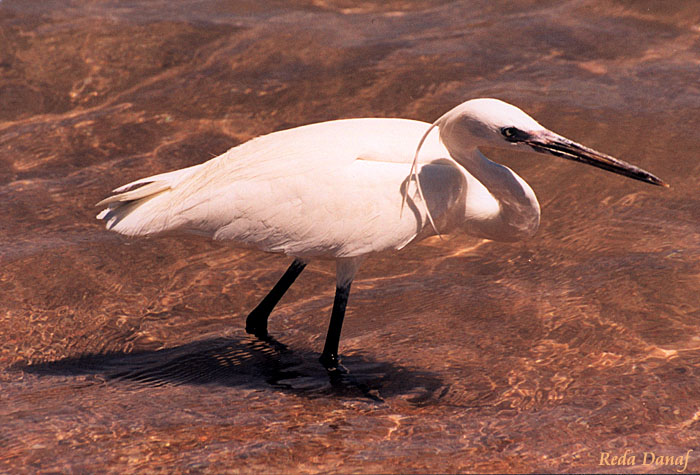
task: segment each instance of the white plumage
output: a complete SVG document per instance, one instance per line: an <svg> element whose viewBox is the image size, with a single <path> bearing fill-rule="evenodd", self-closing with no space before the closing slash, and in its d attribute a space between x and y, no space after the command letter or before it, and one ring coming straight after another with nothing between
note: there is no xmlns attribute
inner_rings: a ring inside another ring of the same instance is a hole
<svg viewBox="0 0 700 475"><path fill-rule="evenodd" d="M426 226L425 206L421 205L414 184L410 187L412 200L404 213L401 209L402 187L405 183L418 140L431 124L401 119L350 119L315 124L262 136L234 148L204 164L139 180L114 190L118 194L100 202L110 206L97 217L106 220L108 229L127 235L146 235L169 231L189 231L208 235L215 239L234 240L253 245L265 251L280 252L299 257L353 257L376 251L401 248L415 238ZM467 175L438 140L438 130L433 130L421 150L419 168L423 175L421 180L433 216L442 217L460 203L479 201L477 219L488 219L498 213L498 204L478 182L474 182L470 200L465 200ZM432 163L428 171L422 168Z"/></svg>
<svg viewBox="0 0 700 475"><path fill-rule="evenodd" d="M486 159L477 148L482 145L522 148L562 156L655 184L664 183L645 171L585 147L548 131L519 109L496 99L477 99L460 104L432 124L404 119L347 119L309 125L260 136L202 164L141 179L114 190L116 194L97 204L108 207L98 215L109 229L130 236L150 235L166 232L192 232L220 240L231 240L271 252L278 252L293 256L301 267L311 258L338 259L338 289L349 287L362 257L370 253L401 248L415 240L457 229L468 234L498 240L516 240L533 234L539 225L540 209L532 189L508 168ZM327 342L323 357L327 367L337 367L337 342ZM267 314L253 326L249 317L248 330L265 337ZM262 313L269 314L281 293L274 300ZM284 285L283 294L301 269ZM408 176L415 157L415 173Z"/></svg>

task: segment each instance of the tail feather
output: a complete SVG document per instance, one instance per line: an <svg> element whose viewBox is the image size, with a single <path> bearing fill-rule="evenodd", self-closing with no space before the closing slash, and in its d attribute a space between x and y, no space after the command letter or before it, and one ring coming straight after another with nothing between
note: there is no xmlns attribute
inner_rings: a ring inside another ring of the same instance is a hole
<svg viewBox="0 0 700 475"><path fill-rule="evenodd" d="M117 194L106 198L95 205L98 207L115 203L122 203L129 202L141 199L171 188L171 184L166 181L153 181L133 190ZM115 189L115 193L125 187L123 187Z"/></svg>
<svg viewBox="0 0 700 475"><path fill-rule="evenodd" d="M155 233L163 231L167 228L168 209L161 206L152 206L152 200L173 189L201 165L191 167L140 179L122 186L113 190L116 194L106 198L97 203L96 207L108 206L97 215L97 219L105 221L107 229L130 235L142 235Z"/></svg>

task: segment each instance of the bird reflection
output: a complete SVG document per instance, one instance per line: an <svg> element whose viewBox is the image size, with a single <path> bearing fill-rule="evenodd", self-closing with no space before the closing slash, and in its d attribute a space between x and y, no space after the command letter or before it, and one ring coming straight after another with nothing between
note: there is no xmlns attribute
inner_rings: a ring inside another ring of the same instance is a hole
<svg viewBox="0 0 700 475"><path fill-rule="evenodd" d="M364 398L381 403L384 396L399 394L415 395L416 401L430 400L430 395L442 391L443 383L431 373L418 371L382 362L371 361L362 355L350 355L346 358L352 362L353 373L340 369L328 372L314 363L316 354L307 350L292 350L272 337L262 340L249 335L208 339L170 348L152 351L120 352L81 355L58 360L26 364L19 367L23 371L43 375L73 375L84 374L101 375L110 382L134 384L138 387L156 387L166 385L217 385L244 388L270 387L313 397L327 395Z"/></svg>

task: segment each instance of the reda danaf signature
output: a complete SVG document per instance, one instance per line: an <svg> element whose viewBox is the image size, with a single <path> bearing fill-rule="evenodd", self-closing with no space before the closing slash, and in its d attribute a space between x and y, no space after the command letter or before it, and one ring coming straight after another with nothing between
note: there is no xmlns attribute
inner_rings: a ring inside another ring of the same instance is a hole
<svg viewBox="0 0 700 475"><path fill-rule="evenodd" d="M625 450L624 453L602 452L601 451L599 465L604 466L621 466L650 465L658 467L674 467L676 472L682 473L686 471L688 465L689 457L694 450L690 449L683 455L672 455L656 453L651 451L646 451L640 454L634 454L629 450Z"/></svg>

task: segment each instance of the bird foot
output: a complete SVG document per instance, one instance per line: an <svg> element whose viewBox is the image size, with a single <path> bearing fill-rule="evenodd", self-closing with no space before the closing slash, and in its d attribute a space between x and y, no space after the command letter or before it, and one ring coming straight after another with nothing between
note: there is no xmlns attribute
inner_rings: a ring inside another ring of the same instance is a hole
<svg viewBox="0 0 700 475"><path fill-rule="evenodd" d="M263 328L252 326L246 326L245 329L247 333L252 335L261 340L265 341L271 337L267 331L267 328Z"/></svg>
<svg viewBox="0 0 700 475"><path fill-rule="evenodd" d="M383 403L384 401L379 395L377 390L369 388L366 384L359 382L350 372L350 371L341 364L337 355L329 354L322 354L319 360L326 369L330 384L337 390L344 392L349 389L356 389L361 391L364 396L373 401Z"/></svg>
<svg viewBox="0 0 700 475"><path fill-rule="evenodd" d="M252 328L246 327L246 332L255 337L259 341L266 344L270 347L276 351L281 353L288 351L288 347L284 344L280 342L268 333L265 329L263 330Z"/></svg>
<svg viewBox="0 0 700 475"><path fill-rule="evenodd" d="M331 374L340 375L349 373L345 367L340 364L340 360L337 354L329 354L323 353L319 359L320 362L327 371Z"/></svg>

